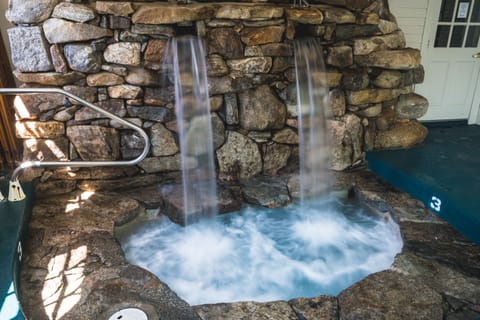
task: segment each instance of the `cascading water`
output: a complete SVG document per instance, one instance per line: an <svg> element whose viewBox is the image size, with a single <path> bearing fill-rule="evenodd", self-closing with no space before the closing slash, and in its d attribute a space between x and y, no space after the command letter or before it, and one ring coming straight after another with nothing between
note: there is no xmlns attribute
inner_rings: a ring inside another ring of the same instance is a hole
<svg viewBox="0 0 480 320"><path fill-rule="evenodd" d="M300 171L300 194L301 202L305 201L305 197L315 197L327 191L332 179L328 169L330 162L330 147L326 121L330 115L328 101L329 90L326 85L325 72L321 45L319 39L313 38L305 38L294 42L296 84L298 119L298 123Z"/></svg>
<svg viewBox="0 0 480 320"><path fill-rule="evenodd" d="M387 216L379 217L368 213L356 203L333 193L319 197L319 193L325 190L328 183L328 146L324 123L328 92L321 81L321 49L315 41L303 40L295 44L295 62L297 78L299 114L299 134L304 141L301 146L301 203L277 209L255 208L249 207L239 212L202 220L182 228L165 217L155 218L144 216L116 231L129 262L142 266L155 274L189 303L195 304L251 300L262 301L286 299L301 296L314 296L322 294L335 294L369 274L389 267L402 246L398 228ZM207 114L198 115L192 107L197 100L189 94L194 91L192 84L203 80L185 74L200 67L193 65L193 56L198 57L198 50L177 41L176 50L169 53L179 57L190 51L195 53L182 58L174 58L177 107L183 105L182 112L178 114L180 136L187 136L186 142L181 142L183 157L189 157L193 154L192 149L198 148L202 157L212 144L210 138L201 138L195 132L193 140L188 139L191 130L203 131L209 124ZM196 189L189 172L184 179L185 191L184 198L189 200L191 188ZM194 211L196 207L204 203L204 195L192 204L185 204L185 208ZM192 171L205 175L201 169ZM206 89L199 89L202 94L206 94Z"/></svg>
<svg viewBox="0 0 480 320"><path fill-rule="evenodd" d="M217 215L217 202L216 179L211 121L205 54L202 42L198 37L190 36L173 37L169 43L166 51L165 62L170 71L169 76L174 85L175 93L175 103L181 160L184 220L184 224L188 225L203 217Z"/></svg>

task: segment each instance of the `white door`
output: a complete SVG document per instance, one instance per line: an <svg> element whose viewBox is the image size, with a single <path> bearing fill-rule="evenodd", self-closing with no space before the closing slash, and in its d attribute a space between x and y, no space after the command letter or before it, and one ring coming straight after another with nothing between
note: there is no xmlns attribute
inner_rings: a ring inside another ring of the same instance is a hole
<svg viewBox="0 0 480 320"><path fill-rule="evenodd" d="M416 86L415 91L429 99L430 105L427 114L419 120L443 120L468 119L470 123L476 123L480 101L480 86L479 82L480 66L480 0L429 0L425 34L422 49L422 63L425 69L425 79L423 83Z"/></svg>

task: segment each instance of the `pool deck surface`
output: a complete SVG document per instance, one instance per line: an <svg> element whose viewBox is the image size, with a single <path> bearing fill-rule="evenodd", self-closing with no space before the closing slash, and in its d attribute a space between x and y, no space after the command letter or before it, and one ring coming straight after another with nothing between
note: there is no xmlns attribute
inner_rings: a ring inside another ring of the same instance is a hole
<svg viewBox="0 0 480 320"><path fill-rule="evenodd" d="M1 229L0 236L0 319L15 319L17 320L24 319L15 289L19 278L19 261L22 255L22 247L17 244L17 242L25 232L27 225L31 208L33 202L31 186L25 184L25 191L29 197L20 202L0 202L0 225ZM8 194L8 182L0 178L0 190L6 198Z"/></svg>
<svg viewBox="0 0 480 320"><path fill-rule="evenodd" d="M468 240L443 219L425 207L423 203L380 179L370 171L360 170L353 172L336 174L336 188L355 190L354 194L363 204L386 218L391 217L398 224L404 243L402 251L389 269L372 274L343 291L337 296L323 296L293 299L289 301L225 303L191 306L181 299L159 279L144 269L128 264L114 235L114 226L132 220L145 207L142 197L151 197L144 188L127 192L120 190L98 190L94 193L76 192L37 199L34 207L22 266L20 296L28 319L107 319L120 308L131 307L140 308L152 319L302 319L447 319L451 320L480 319L480 247Z"/></svg>
<svg viewBox="0 0 480 320"><path fill-rule="evenodd" d="M468 238L480 245L480 201L478 197L480 190L480 126L476 125L467 126L455 123L441 123L429 126L429 134L422 145L411 149L401 150L387 150L370 152L367 156L369 168L381 177L420 200L428 207L446 220Z"/></svg>

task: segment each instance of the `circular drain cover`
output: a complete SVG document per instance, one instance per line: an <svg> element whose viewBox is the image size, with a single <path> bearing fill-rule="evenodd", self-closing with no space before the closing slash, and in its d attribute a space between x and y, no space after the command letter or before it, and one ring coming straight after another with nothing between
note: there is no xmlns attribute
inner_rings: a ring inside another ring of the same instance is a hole
<svg viewBox="0 0 480 320"><path fill-rule="evenodd" d="M126 308L118 311L113 314L113 315L109 317L109 320L148 320L147 314L142 310L137 308Z"/></svg>

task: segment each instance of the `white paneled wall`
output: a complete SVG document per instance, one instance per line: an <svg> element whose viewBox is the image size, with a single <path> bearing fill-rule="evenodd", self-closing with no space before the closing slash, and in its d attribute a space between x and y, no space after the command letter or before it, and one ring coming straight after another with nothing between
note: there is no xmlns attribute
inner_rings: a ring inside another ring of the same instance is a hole
<svg viewBox="0 0 480 320"><path fill-rule="evenodd" d="M407 42L407 46L420 49L422 45L422 41L424 34L426 20L427 14L428 0L389 0L390 10L397 19L397 22L400 28L404 32ZM432 1L441 1L439 0L429 0Z"/></svg>

